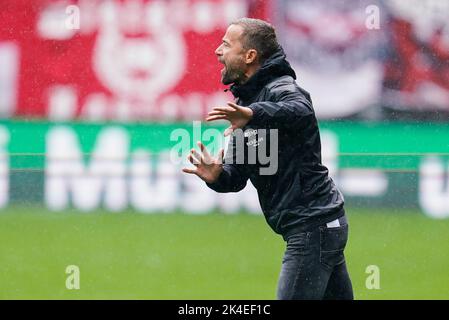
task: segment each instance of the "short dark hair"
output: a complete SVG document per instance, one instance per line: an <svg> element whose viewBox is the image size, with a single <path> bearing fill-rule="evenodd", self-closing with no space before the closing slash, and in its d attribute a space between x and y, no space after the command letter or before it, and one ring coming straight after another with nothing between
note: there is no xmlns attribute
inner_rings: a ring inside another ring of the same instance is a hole
<svg viewBox="0 0 449 320"><path fill-rule="evenodd" d="M280 46L277 40L275 29L271 24L265 21L259 19L247 18L242 18L232 22L231 25L237 25L243 27L242 40L242 44L245 50L254 49L258 52L259 58L259 63L261 64L278 50Z"/></svg>

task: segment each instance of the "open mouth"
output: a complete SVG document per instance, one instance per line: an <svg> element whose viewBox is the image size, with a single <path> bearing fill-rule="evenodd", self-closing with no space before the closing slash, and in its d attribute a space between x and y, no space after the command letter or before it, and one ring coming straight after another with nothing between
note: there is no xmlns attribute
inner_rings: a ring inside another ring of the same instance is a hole
<svg viewBox="0 0 449 320"><path fill-rule="evenodd" d="M224 62L220 62L223 64L223 68L221 70L221 74L224 75L226 71L226 64Z"/></svg>
<svg viewBox="0 0 449 320"><path fill-rule="evenodd" d="M224 65L222 69L221 70L221 74L223 75L224 74L226 70L226 66L224 62L225 61L218 60L219 62L220 63Z"/></svg>

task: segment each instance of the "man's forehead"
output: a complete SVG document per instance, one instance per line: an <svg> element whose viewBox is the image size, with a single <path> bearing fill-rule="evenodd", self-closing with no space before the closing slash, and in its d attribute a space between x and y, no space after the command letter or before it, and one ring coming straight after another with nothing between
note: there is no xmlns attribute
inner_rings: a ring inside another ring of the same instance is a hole
<svg viewBox="0 0 449 320"><path fill-rule="evenodd" d="M243 31L243 29L241 26L232 24L232 25L229 26L223 38L224 41L233 42L240 40L241 35Z"/></svg>

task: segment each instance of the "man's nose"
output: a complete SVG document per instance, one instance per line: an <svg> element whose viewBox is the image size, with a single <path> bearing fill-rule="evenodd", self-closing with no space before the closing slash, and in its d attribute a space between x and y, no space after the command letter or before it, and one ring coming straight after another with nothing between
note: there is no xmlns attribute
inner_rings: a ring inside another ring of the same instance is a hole
<svg viewBox="0 0 449 320"><path fill-rule="evenodd" d="M215 53L217 56L221 56L222 55L221 44L215 51Z"/></svg>

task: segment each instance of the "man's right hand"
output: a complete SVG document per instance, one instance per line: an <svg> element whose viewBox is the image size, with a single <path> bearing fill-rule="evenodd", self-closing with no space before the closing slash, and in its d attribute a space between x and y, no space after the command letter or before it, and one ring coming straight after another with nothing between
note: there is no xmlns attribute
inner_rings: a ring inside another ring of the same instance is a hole
<svg viewBox="0 0 449 320"><path fill-rule="evenodd" d="M203 180L208 183L212 183L216 181L223 170L223 163L224 151L225 150L221 149L217 158L212 157L209 153L205 146L200 142L197 143L201 150L201 153L199 153L193 148L188 156L188 160L196 167L195 169L183 168L182 171L189 174L194 174Z"/></svg>

